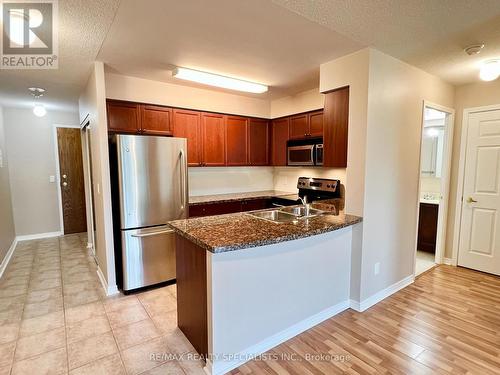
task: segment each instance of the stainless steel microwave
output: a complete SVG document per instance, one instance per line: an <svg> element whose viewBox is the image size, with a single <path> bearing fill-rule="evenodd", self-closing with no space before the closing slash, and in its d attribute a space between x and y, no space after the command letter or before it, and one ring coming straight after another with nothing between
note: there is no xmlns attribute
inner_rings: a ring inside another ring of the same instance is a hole
<svg viewBox="0 0 500 375"><path fill-rule="evenodd" d="M323 166L323 143L322 138L317 138L313 139L291 140L287 142L287 165L292 166Z"/></svg>

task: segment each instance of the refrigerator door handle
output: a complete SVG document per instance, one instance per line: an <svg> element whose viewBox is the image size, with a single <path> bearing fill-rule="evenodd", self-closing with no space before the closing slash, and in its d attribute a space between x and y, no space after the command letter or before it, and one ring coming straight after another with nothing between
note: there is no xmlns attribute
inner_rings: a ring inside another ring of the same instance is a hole
<svg viewBox="0 0 500 375"><path fill-rule="evenodd" d="M180 170L181 178L181 211L184 212L186 204L186 185L187 187L186 178L186 168L187 170L186 161L186 156L184 150L180 149L181 167L181 172Z"/></svg>
<svg viewBox="0 0 500 375"><path fill-rule="evenodd" d="M156 232L151 232L136 234L132 234L131 236L133 237L140 238L152 236L169 233L173 233L175 231L171 229L162 229L164 230L154 231Z"/></svg>

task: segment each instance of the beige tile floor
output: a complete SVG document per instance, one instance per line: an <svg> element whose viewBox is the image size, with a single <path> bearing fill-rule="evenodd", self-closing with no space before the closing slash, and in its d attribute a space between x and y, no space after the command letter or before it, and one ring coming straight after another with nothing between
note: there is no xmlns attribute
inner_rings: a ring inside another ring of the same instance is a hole
<svg viewBox="0 0 500 375"><path fill-rule="evenodd" d="M201 362L190 358L186 353L193 353L194 349L177 327L176 316L176 286L169 286L129 296L119 295L106 298L97 277L95 262L86 249L86 233L57 238L20 242L0 282L0 375L9 374L76 374L204 374ZM151 354L177 354L177 360L164 355L151 360Z"/></svg>
<svg viewBox="0 0 500 375"><path fill-rule="evenodd" d="M435 254L418 250L417 252L416 263L416 276L417 276L436 266L435 259Z"/></svg>

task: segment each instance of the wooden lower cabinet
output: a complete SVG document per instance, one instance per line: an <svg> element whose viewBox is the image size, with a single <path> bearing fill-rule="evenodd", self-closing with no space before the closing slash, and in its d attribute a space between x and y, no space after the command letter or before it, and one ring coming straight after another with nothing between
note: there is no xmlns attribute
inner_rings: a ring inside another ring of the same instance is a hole
<svg viewBox="0 0 500 375"><path fill-rule="evenodd" d="M439 205L435 204L424 203L420 203L417 248L418 250L435 253L436 249L437 230L438 222Z"/></svg>

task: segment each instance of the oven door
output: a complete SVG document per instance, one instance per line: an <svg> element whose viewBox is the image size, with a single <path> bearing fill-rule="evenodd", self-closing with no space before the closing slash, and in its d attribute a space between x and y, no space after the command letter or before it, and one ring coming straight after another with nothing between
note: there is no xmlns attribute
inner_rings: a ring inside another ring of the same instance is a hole
<svg viewBox="0 0 500 375"><path fill-rule="evenodd" d="M312 144L309 145L289 146L287 150L288 152L288 161L287 165L292 166L309 166L314 165L314 152L315 146Z"/></svg>

